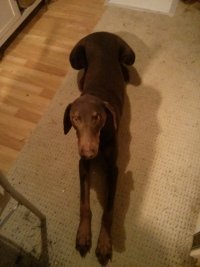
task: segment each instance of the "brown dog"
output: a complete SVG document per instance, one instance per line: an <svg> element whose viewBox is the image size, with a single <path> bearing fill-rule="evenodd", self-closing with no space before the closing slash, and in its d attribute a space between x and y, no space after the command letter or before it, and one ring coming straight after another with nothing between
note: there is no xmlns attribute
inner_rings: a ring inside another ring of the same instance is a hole
<svg viewBox="0 0 200 267"><path fill-rule="evenodd" d="M111 233L112 217L118 170L116 165L117 153L117 132L120 118L123 106L125 83L128 79L128 72L124 65L132 65L135 60L135 55L131 48L118 36L107 32L97 32L89 35L79 41L73 49L70 55L70 60L72 67L78 70L84 69L84 75L81 81L81 96L67 107L64 116L64 133L67 134L72 125L75 129L77 134L79 153L81 157L79 164L81 194L80 201L80 222L77 234L76 247L79 252L83 256L88 252L91 246L91 216L89 196L89 174L91 159L95 158L100 152L103 157L107 167L107 201L102 218L102 223L96 251L99 262L105 266L112 256L112 248Z"/></svg>

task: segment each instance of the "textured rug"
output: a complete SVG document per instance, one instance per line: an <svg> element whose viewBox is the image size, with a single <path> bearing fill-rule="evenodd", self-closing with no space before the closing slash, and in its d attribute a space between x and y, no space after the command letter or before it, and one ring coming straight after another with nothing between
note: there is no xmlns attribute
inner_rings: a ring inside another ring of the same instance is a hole
<svg viewBox="0 0 200 267"><path fill-rule="evenodd" d="M108 8L93 31L105 30L116 33L126 40L136 53L136 65L130 69L131 81L126 90L126 102L119 135L120 156L118 162L120 170L115 206L113 229L113 259L108 266L125 267L194 267L193 259L189 255L192 242L192 236L200 207L200 184L199 180L200 168L200 83L199 75L200 63L200 15L198 3L189 7L180 3L174 18L112 7ZM95 256L95 250L100 227L102 211L102 200L103 182L94 174L91 192L92 224L92 247L90 252L83 260L75 249L75 240L79 219L79 198L78 157L75 133L73 129L66 137L63 133L63 115L66 105L79 95L77 87L77 71L71 70L54 98L48 111L25 146L8 176L9 181L47 216L47 251L43 254L52 266L66 267L71 266L99 266ZM41 249L40 225L38 219L21 205L1 230L0 243L0 266L39 266ZM10 209L12 202L6 209ZM45 266L44 261L40 266Z"/></svg>

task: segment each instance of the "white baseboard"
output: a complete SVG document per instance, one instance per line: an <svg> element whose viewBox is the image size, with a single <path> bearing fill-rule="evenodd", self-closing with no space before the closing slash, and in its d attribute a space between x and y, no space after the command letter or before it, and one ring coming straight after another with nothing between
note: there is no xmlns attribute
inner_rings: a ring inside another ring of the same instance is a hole
<svg viewBox="0 0 200 267"><path fill-rule="evenodd" d="M115 5L131 9L141 10L145 11L156 12L169 15L171 16L174 15L176 8L177 4L179 0L136 0L108 0L107 3L109 5Z"/></svg>

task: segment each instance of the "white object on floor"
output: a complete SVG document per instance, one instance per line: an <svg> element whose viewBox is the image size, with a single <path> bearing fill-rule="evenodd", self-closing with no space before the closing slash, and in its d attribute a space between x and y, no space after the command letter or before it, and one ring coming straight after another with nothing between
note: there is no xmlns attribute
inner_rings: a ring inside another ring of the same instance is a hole
<svg viewBox="0 0 200 267"><path fill-rule="evenodd" d="M195 259L197 259L197 261L196 266L199 267L200 265L200 248L198 249L192 250L190 256L191 256Z"/></svg>
<svg viewBox="0 0 200 267"><path fill-rule="evenodd" d="M156 0L108 0L108 4L121 6L124 7L134 9L139 9L147 11L163 13L163 14L174 15L178 1L179 0L162 0L164 1Z"/></svg>

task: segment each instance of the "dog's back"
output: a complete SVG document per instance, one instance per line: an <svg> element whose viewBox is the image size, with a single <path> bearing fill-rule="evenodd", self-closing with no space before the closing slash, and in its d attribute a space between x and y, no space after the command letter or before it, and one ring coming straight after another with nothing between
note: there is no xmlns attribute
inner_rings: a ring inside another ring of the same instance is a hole
<svg viewBox="0 0 200 267"><path fill-rule="evenodd" d="M121 114L122 110L124 94L125 81L123 73L123 64L132 65L135 59L135 55L131 48L119 37L117 35L106 32L96 32L87 36L78 42L72 51L70 55L70 61L72 66L76 69L80 69L84 68L85 70L84 80L82 88L82 94L89 94L97 96L98 98L111 104L115 110L117 117L119 118Z"/></svg>

